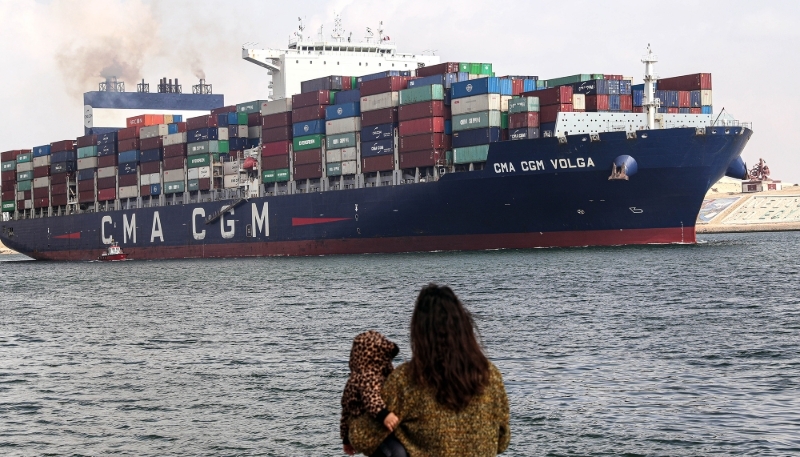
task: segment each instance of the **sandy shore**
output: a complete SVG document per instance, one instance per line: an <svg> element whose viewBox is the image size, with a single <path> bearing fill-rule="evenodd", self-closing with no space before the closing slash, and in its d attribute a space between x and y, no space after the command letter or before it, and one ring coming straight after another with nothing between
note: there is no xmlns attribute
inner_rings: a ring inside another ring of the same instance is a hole
<svg viewBox="0 0 800 457"><path fill-rule="evenodd" d="M6 247L0 242L0 255L14 254L18 254L17 252L10 249Z"/></svg>

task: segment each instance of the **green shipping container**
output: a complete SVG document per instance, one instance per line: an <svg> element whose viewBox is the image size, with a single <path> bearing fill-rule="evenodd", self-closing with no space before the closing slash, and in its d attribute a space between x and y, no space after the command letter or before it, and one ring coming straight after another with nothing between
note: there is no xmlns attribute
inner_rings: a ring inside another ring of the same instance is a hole
<svg viewBox="0 0 800 457"><path fill-rule="evenodd" d="M188 180L187 186L187 190L191 192L192 191L198 191L199 189L199 180L197 179L191 179L193 180Z"/></svg>
<svg viewBox="0 0 800 457"><path fill-rule="evenodd" d="M21 154L17 156L16 161L18 163L27 163L32 161L32 154L30 153L24 153L26 154Z"/></svg>
<svg viewBox="0 0 800 457"><path fill-rule="evenodd" d="M349 78L351 78L351 89L357 89L358 87L358 78L354 76Z"/></svg>
<svg viewBox="0 0 800 457"><path fill-rule="evenodd" d="M225 140L222 141L216 140L206 141L187 144L187 153L189 156L198 154L219 153L229 153L229 142Z"/></svg>
<svg viewBox="0 0 800 457"><path fill-rule="evenodd" d="M314 134L316 135L311 135L299 137L295 137L293 140L293 151L297 152L298 151L308 150L320 148L322 147L325 135L319 134Z"/></svg>
<svg viewBox="0 0 800 457"><path fill-rule="evenodd" d="M352 147L357 147L357 140L355 132L346 133L335 135L331 135L326 137L326 146L328 150Z"/></svg>
<svg viewBox="0 0 800 457"><path fill-rule="evenodd" d="M183 181L177 181L173 182L164 183L163 187L164 191L163 194L172 194L182 192L186 189Z"/></svg>
<svg viewBox="0 0 800 457"><path fill-rule="evenodd" d="M501 112L501 128L504 129L508 129L508 112Z"/></svg>
<svg viewBox="0 0 800 457"><path fill-rule="evenodd" d="M15 171L16 169L16 161L6 161L8 162L3 162L0 166L0 170L4 171L2 172L9 171Z"/></svg>
<svg viewBox="0 0 800 457"><path fill-rule="evenodd" d="M590 80L604 79L604 74L591 74L590 76Z"/></svg>
<svg viewBox="0 0 800 457"><path fill-rule="evenodd" d="M262 182L265 183L271 183L275 182L277 170L266 170L262 172Z"/></svg>
<svg viewBox="0 0 800 457"><path fill-rule="evenodd" d="M489 145L482 145L459 148L453 148L453 163L458 164L465 164L477 162L485 162L488 156Z"/></svg>
<svg viewBox="0 0 800 457"><path fill-rule="evenodd" d="M539 101L539 97L520 97L509 100L508 107L508 112L512 114L530 112L539 112L540 108Z"/></svg>
<svg viewBox="0 0 800 457"><path fill-rule="evenodd" d="M547 87L554 87L568 84L572 84L591 80L591 74L579 74L575 75L557 78L545 80Z"/></svg>
<svg viewBox="0 0 800 457"><path fill-rule="evenodd" d="M463 63L459 63L459 72L469 73L471 64L467 62L461 62Z"/></svg>
<svg viewBox="0 0 800 457"><path fill-rule="evenodd" d="M236 106L237 112L250 114L255 113L260 113L262 103L264 103L264 100L257 100L238 104Z"/></svg>
<svg viewBox="0 0 800 457"><path fill-rule="evenodd" d="M276 170L275 181L278 182L286 182L290 180L290 174L289 169L278 169L280 170Z"/></svg>
<svg viewBox="0 0 800 457"><path fill-rule="evenodd" d="M14 212L16 208L16 202L12 201L5 201L3 202L2 203L2 212Z"/></svg>
<svg viewBox="0 0 800 457"><path fill-rule="evenodd" d="M32 180L27 180L25 181L21 181L17 183L17 191L20 192L24 191L28 191L32 189Z"/></svg>
<svg viewBox="0 0 800 457"><path fill-rule="evenodd" d="M481 63L470 63L470 68L469 73L477 75L481 74Z"/></svg>
<svg viewBox="0 0 800 457"><path fill-rule="evenodd" d="M483 75L494 76L491 63L483 63L479 65L481 65L480 74Z"/></svg>
<svg viewBox="0 0 800 457"><path fill-rule="evenodd" d="M91 157L96 157L97 155L97 146L88 146L86 147L78 148L77 153L78 160L79 159Z"/></svg>
<svg viewBox="0 0 800 457"><path fill-rule="evenodd" d="M341 164L340 162L336 162L334 163L330 163L326 164L326 172L329 177L341 176L342 173Z"/></svg>
<svg viewBox="0 0 800 457"><path fill-rule="evenodd" d="M408 89L401 90L399 93L399 104L402 105L439 100L444 100L444 88L440 83L427 86L415 87Z"/></svg>
<svg viewBox="0 0 800 457"><path fill-rule="evenodd" d="M187 158L187 164L188 168L196 168L208 166L211 166L212 162L211 155L207 154L202 154L200 155L192 155Z"/></svg>
<svg viewBox="0 0 800 457"><path fill-rule="evenodd" d="M493 110L491 111L484 111L453 116L452 121L452 129L454 132L479 128L496 127L501 127L502 120L500 111Z"/></svg>
<svg viewBox="0 0 800 457"><path fill-rule="evenodd" d="M248 113L246 112L238 112L237 115L237 124L240 125L248 125Z"/></svg>
<svg viewBox="0 0 800 457"><path fill-rule="evenodd" d="M33 178L33 172L31 171L26 171L24 172L18 172L17 175L17 181L25 181L32 180Z"/></svg>

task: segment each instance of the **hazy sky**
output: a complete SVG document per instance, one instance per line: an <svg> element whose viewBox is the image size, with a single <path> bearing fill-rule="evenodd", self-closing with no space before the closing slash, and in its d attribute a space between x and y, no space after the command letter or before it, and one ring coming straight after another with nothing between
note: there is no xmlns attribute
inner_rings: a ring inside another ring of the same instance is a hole
<svg viewBox="0 0 800 457"><path fill-rule="evenodd" d="M0 81L3 107L0 111L0 150L20 149L82 135L82 92L96 90L103 69L122 75L130 92L142 76L154 86L159 77L179 78L187 91L203 73L216 92L224 94L227 105L266 97L268 77L264 69L241 59L241 44L258 41L260 47L284 48L301 15L306 19L306 32L315 35L322 23L327 37L332 29L334 11L341 13L345 29L359 37L383 20L385 31L404 53L434 50L445 61L493 62L497 74L533 74L548 78L579 73L608 73L629 75L640 83L644 68L639 59L650 42L659 58L656 70L662 77L699 72L712 72L716 113L724 107L739 120L752 122L755 133L743 156L749 165L764 157L777 180L800 182L798 121L793 119L800 97L793 83L800 75L800 2L704 1L635 2L621 1L498 2L465 0L291 1L238 0L229 2L193 0L49 0L0 0Z"/></svg>

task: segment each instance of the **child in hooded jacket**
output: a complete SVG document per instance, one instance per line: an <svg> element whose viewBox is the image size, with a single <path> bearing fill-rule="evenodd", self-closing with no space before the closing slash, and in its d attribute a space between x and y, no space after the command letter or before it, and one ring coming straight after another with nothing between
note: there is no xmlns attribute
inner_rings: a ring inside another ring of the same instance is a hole
<svg viewBox="0 0 800 457"><path fill-rule="evenodd" d="M353 342L349 364L351 371L342 396L342 412L340 426L340 432L346 454L353 455L357 450L350 444L349 435L350 421L365 413L384 425L391 433L399 423L398 417L387 409L381 395L382 386L393 370L392 361L399 352L399 347L377 331L371 330L356 336ZM372 455L374 457L407 457L405 449L393 435L389 435Z"/></svg>

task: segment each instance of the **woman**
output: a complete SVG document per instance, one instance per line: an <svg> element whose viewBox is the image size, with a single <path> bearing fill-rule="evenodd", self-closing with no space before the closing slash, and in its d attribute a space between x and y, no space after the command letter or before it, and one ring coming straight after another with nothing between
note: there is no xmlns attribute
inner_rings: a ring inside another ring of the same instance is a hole
<svg viewBox="0 0 800 457"><path fill-rule="evenodd" d="M382 395L388 409L396 414L401 423L392 431L411 457L493 456L507 449L510 439L508 403L500 372L484 355L475 335L474 322L470 314L449 287L440 287L432 284L422 289L417 299L412 317L410 334L412 357L410 361L397 367L384 384ZM366 419L354 425L350 432L351 441L368 454L381 455L378 446L389 433L381 424Z"/></svg>

